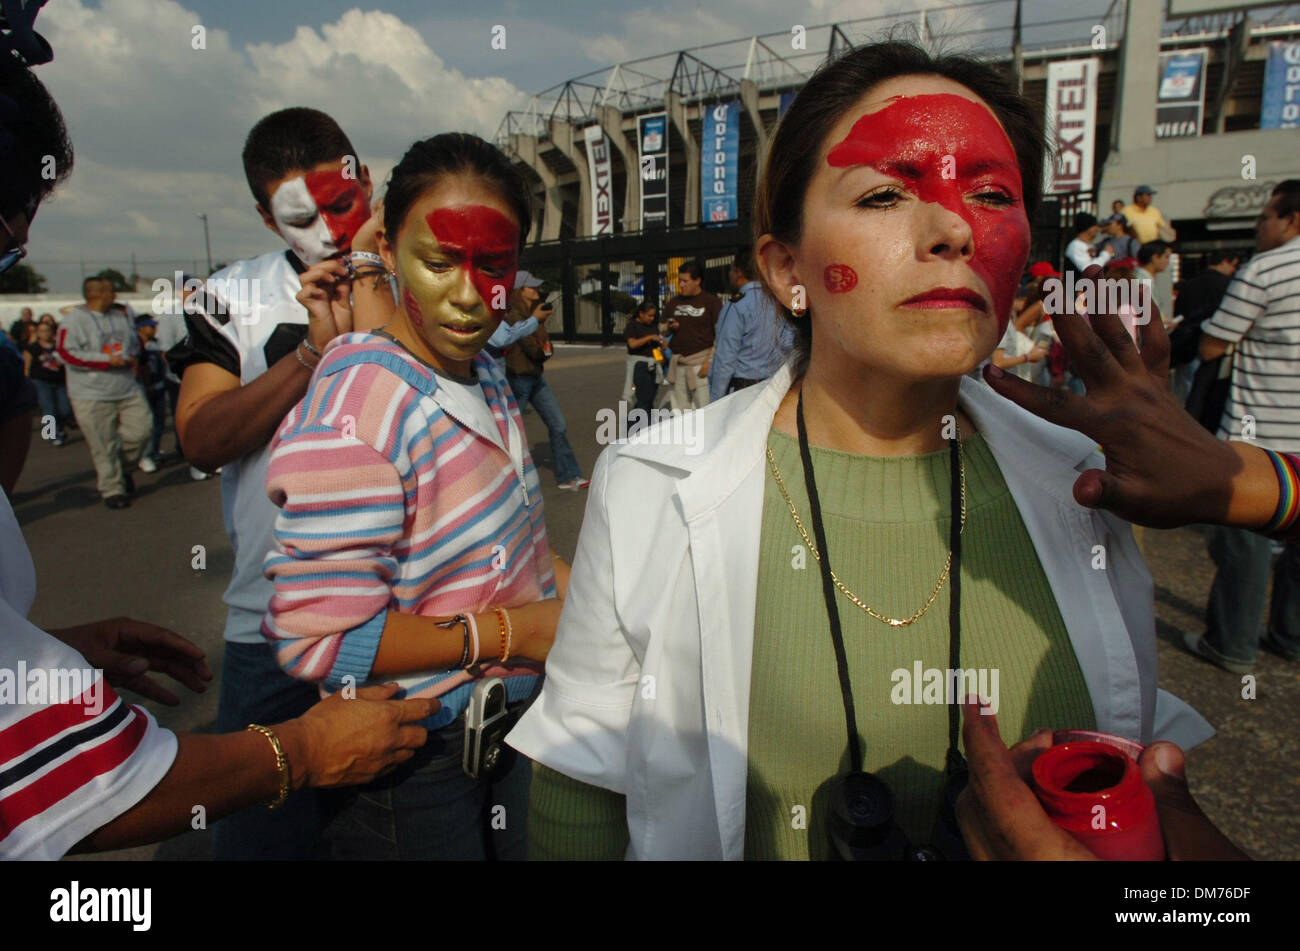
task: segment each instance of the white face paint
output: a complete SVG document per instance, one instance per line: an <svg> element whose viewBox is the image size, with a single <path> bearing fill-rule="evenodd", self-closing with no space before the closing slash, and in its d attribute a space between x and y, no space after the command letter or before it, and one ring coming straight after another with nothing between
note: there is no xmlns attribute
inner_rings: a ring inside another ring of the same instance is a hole
<svg viewBox="0 0 1300 951"><path fill-rule="evenodd" d="M282 183L271 198L271 213L283 237L303 263L310 266L336 255L340 249L329 227L303 177L298 177Z"/></svg>

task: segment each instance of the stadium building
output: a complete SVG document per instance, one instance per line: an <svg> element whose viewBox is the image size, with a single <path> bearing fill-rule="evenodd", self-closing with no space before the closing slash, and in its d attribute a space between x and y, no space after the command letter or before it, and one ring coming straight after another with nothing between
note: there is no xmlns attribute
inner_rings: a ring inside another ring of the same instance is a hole
<svg viewBox="0 0 1300 951"><path fill-rule="evenodd" d="M1113 199L1128 203L1139 183L1157 189L1156 204L1178 231L1175 279L1196 272L1206 251L1225 247L1253 250L1253 222L1275 182L1300 174L1300 6L1208 0L1079 0L1071 17L1045 20L1035 4L1009 0L973 0L940 8L819 25L794 25L790 31L728 40L626 62L568 80L533 96L526 110L506 114L496 140L520 165L534 187L536 217L524 260L530 269L560 286L564 338L613 340L637 298L671 295L679 263L692 258L705 265L707 288L722 293L732 251L750 240L750 210L768 142L785 106L820 64L848 49L893 33L940 49L975 52L1004 69L1043 113L1054 149L1034 230L1032 258L1059 262L1073 216L1080 210L1108 213Z"/></svg>

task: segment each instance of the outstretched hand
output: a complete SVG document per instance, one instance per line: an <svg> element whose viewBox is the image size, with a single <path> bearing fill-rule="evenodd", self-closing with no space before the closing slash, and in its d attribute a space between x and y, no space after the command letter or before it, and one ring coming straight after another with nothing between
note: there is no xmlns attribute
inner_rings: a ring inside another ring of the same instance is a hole
<svg viewBox="0 0 1300 951"><path fill-rule="evenodd" d="M990 364L983 373L987 383L1001 395L1050 422L1082 432L1098 442L1106 456L1106 470L1091 469L1081 474L1074 484L1074 497L1081 506L1106 509L1134 523L1155 527L1171 527L1197 522L1223 522L1227 518L1234 476L1243 469L1242 459L1232 446L1215 438L1187 413L1168 387L1169 340L1160 320L1152 318L1140 325L1140 350L1117 316L1105 312L1105 294L1095 294L1099 312L1090 319L1076 313L1051 314L1056 332L1088 392L1083 397L1064 389L1037 386L1019 379Z"/></svg>
<svg viewBox="0 0 1300 951"><path fill-rule="evenodd" d="M199 694L206 690L205 682L212 679L203 650L187 639L172 631L146 622L120 617L48 632L81 653L92 666L103 670L105 678L114 688L125 688L170 706L181 703L175 694L146 675L151 671L164 673Z"/></svg>

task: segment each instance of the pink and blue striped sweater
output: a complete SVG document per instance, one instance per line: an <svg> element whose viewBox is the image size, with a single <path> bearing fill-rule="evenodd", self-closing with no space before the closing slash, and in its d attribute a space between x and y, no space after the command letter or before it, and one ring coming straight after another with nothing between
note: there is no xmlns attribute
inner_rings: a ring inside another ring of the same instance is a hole
<svg viewBox="0 0 1300 951"><path fill-rule="evenodd" d="M323 694L368 681L388 610L429 616L482 612L494 606L515 607L556 595L538 476L526 448L518 407L493 360L480 352L472 363L496 429L484 433L465 409L466 391L446 382L394 340L378 334L354 333L335 339L326 350L303 399L286 418L272 444L266 491L281 511L274 526L277 548L266 556L265 572L276 588L262 627L284 669L295 677L320 683ZM394 677L408 697L440 697L443 709L427 724L433 729L449 723L465 709L472 684L467 672L433 670ZM485 673L505 677L510 700L526 698L536 685L537 666L513 661ZM496 630L482 632L484 655L492 654Z"/></svg>

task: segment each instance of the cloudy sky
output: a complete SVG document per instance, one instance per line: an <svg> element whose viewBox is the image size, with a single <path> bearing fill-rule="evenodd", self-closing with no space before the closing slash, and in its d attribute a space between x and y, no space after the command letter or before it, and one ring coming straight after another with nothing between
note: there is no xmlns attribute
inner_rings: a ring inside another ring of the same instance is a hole
<svg viewBox="0 0 1300 951"><path fill-rule="evenodd" d="M82 274L109 265L128 272L133 254L140 274L159 275L204 259L201 211L209 215L214 261L228 261L281 247L256 216L242 173L239 155L246 132L262 114L293 104L322 108L339 120L380 182L409 143L437 131L461 129L492 137L507 110L525 107L530 93L619 61L716 41L891 12L949 5L941 0L668 0L662 3L612 0L474 0L377 0L378 8L335 0L50 0L36 24L55 49L55 61L38 71L64 111L76 151L75 173L42 209L33 232L30 261L58 291L77 286ZM1030 0L1025 19L1039 23L1107 9L1108 0ZM1010 22L1010 2L960 12L963 28ZM506 49L491 49L492 27L506 26ZM205 49L192 48L198 24L205 29Z"/></svg>

